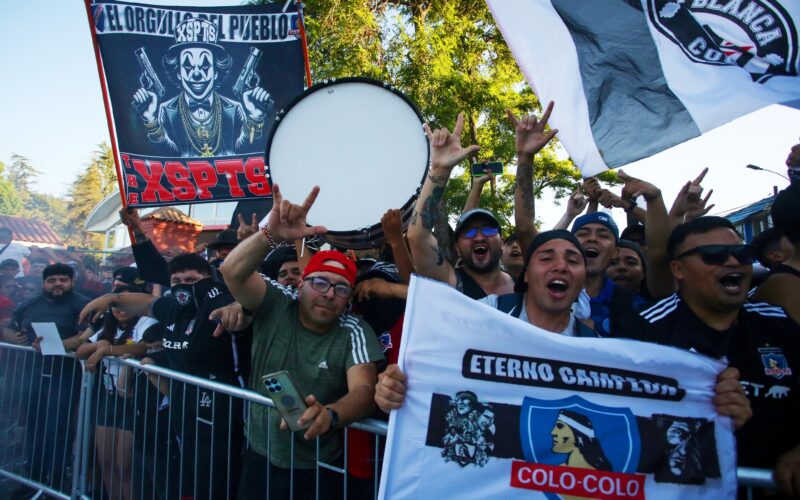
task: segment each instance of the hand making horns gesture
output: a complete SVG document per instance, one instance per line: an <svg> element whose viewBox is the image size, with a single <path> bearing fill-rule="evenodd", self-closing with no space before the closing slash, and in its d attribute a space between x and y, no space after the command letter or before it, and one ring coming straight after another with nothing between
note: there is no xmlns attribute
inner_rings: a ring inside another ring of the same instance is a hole
<svg viewBox="0 0 800 500"><path fill-rule="evenodd" d="M267 217L267 224L269 233L275 241L291 241L315 235L327 233L327 229L322 226L308 226L306 220L307 214L317 197L320 190L319 186L314 186L302 205L295 205L282 197L278 184L273 184L273 207Z"/></svg>

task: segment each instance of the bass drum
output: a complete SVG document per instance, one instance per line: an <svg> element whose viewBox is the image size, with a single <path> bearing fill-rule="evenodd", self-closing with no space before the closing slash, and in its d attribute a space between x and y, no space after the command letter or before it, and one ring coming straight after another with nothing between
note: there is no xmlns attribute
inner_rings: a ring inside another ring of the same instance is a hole
<svg viewBox="0 0 800 500"><path fill-rule="evenodd" d="M381 218L388 209L399 208L403 210L403 227L407 226L412 207L427 172L429 157L428 141L422 126L423 120L415 105L400 92L381 82L362 78L346 78L323 82L308 89L278 114L267 143L267 160L271 181L279 185L284 198L296 203L302 202L315 184L320 186L320 193L307 217L308 224L328 227L328 233L322 238L334 246L352 249L374 248L386 242L380 223Z"/></svg>

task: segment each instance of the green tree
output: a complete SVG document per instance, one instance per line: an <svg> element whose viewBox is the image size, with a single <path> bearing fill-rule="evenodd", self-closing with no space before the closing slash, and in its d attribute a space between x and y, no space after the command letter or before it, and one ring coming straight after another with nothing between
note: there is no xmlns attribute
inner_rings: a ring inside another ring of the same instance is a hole
<svg viewBox="0 0 800 500"><path fill-rule="evenodd" d="M24 205L17 192L12 181L8 178L6 165L2 162L0 162L0 215L17 215L21 213L24 207Z"/></svg>
<svg viewBox="0 0 800 500"><path fill-rule="evenodd" d="M64 232L69 243L78 246L98 249L102 248L102 236L83 230L84 223L92 209L108 194L117 188L116 173L113 162L113 155L107 144L102 143L94 153L91 161L72 183L67 196L66 210L67 214Z"/></svg>
<svg viewBox="0 0 800 500"><path fill-rule="evenodd" d="M32 190L32 184L35 183L36 179L41 172L32 166L28 158L15 153L11 156L11 162L9 166L9 178L22 201L27 204L29 200Z"/></svg>
<svg viewBox="0 0 800 500"><path fill-rule="evenodd" d="M98 145L98 149L94 154L93 162L97 164L102 181L102 193L103 197L119 189L113 152L108 143L104 141Z"/></svg>

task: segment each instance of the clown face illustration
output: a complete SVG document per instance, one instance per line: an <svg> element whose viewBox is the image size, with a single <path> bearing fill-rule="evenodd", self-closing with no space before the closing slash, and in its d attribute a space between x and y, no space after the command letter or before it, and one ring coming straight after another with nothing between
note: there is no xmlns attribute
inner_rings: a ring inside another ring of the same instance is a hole
<svg viewBox="0 0 800 500"><path fill-rule="evenodd" d="M202 101L206 99L213 89L214 83L217 77L214 62L214 56L210 49L195 47L182 50L179 57L180 61L179 72L178 76L184 90L190 97L196 101Z"/></svg>

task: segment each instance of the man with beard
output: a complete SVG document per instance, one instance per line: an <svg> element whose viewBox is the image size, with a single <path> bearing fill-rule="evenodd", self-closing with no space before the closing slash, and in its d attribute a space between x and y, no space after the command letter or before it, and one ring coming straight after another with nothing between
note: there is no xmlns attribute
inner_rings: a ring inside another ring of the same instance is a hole
<svg viewBox="0 0 800 500"><path fill-rule="evenodd" d="M81 369L74 359L60 356L43 357L37 354L33 358L31 373L36 374L26 391L30 391L27 395L37 410L28 414L30 434L39 438L28 438L26 452L32 457L55 457L54 461L32 460L31 478L57 488L65 478L66 466L71 458L69 450L71 450L80 384ZM74 269L62 262L46 266L43 272L42 293L17 307L4 331L4 337L9 342L29 346L37 337L30 323L54 323L66 349L74 349L93 334L92 329L81 324L79 317L80 311L90 300L73 290ZM54 416L61 414L61 419L43 417L47 415ZM50 383L55 379L60 383Z"/></svg>
<svg viewBox="0 0 800 500"><path fill-rule="evenodd" d="M210 263L197 254L189 253L175 257L167 266L171 285L169 294L159 298L144 293L113 293L102 296L87 304L81 314L81 319L96 316L114 306L133 316L151 316L164 325L162 347L168 368L218 382L243 387L249 372L251 336L248 329L242 332L226 332L215 337L217 323L208 319L212 311L230 304L234 299L223 283L213 280ZM226 396L204 388L162 381L161 388L170 398L172 431L179 438L183 467L183 495L198 498L223 498L234 494L237 488L239 455L233 452L228 460L227 450L239 450L243 441L242 400Z"/></svg>
<svg viewBox="0 0 800 500"><path fill-rule="evenodd" d="M478 152L479 148L476 144L463 149L461 141L464 123L463 114L459 114L452 134L446 127L431 132L426 123L425 128L430 144L431 165L412 214L407 235L412 257L419 274L423 276L450 284L471 298L478 299L490 294L505 294L513 292L514 281L510 275L500 269L500 257L502 253L502 243L499 224L491 212L478 208L463 213L459 219L455 231L457 239L456 248L464 266L457 270L447 261L432 231L443 208L443 197L452 169L466 158Z"/></svg>
<svg viewBox="0 0 800 500"><path fill-rule="evenodd" d="M484 209L476 208L465 213L459 218L455 230L457 252L461 259L462 267L453 269L452 275L455 279L454 283L448 278L448 282L466 295L474 299L479 299L490 293L503 293L513 289L513 280L509 274L501 270L499 265L502 252L502 241L500 233L500 225L492 213Z"/></svg>
<svg viewBox="0 0 800 500"><path fill-rule="evenodd" d="M4 336L6 341L23 345L30 345L36 337L31 325L32 322L55 323L61 338L67 340L74 338L78 334L86 333L86 328L79 328L78 319L81 309L89 302L88 298L73 291L74 270L66 264L56 263L46 267L43 273L44 281L41 294L18 306L13 315L12 320L4 330ZM65 342L65 347L74 349L77 345L72 346L70 342ZM86 339L94 333L89 331Z"/></svg>

